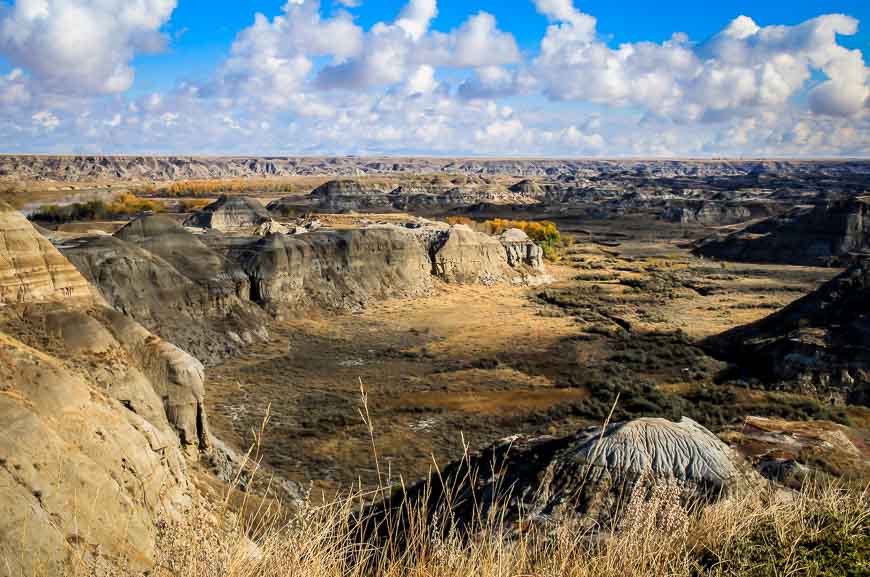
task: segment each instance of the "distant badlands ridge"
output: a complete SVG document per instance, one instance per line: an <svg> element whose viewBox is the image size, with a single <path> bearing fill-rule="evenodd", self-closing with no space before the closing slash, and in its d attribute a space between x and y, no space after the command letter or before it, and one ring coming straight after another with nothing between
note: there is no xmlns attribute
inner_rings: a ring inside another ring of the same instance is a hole
<svg viewBox="0 0 870 577"><path fill-rule="evenodd" d="M10 180L79 182L150 181L260 177L401 175L434 173L548 178L553 179L615 175L649 177L793 176L805 174L836 176L870 174L870 159L827 160L661 159L576 159L443 158L429 157L219 157L175 156L78 156L0 155L0 178Z"/></svg>

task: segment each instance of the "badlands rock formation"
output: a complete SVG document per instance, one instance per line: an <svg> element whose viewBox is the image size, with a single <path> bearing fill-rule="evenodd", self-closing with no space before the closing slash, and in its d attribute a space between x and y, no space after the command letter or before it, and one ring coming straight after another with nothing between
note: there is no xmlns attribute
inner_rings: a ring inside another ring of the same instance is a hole
<svg viewBox="0 0 870 577"><path fill-rule="evenodd" d="M815 266L828 266L848 262L861 253L870 254L870 196L828 202L812 207L797 208L784 215L768 219L723 237L713 237L700 242L696 249L696 253L703 256L724 260L782 263Z"/></svg>
<svg viewBox="0 0 870 577"><path fill-rule="evenodd" d="M449 283L471 283L522 282L542 272L541 249L526 237L520 239L517 235L501 240L460 225L452 226L432 224L416 228L408 228L389 225L376 225L361 229L317 232L300 236L272 235L252 243L237 245L229 254L229 258L238 261L251 280L251 299L276 317L295 314L304 309L314 307L332 310L351 310L363 307L370 301L393 297L419 296L432 290L433 277Z"/></svg>
<svg viewBox="0 0 870 577"><path fill-rule="evenodd" d="M467 527L488 516L490 507L499 505L499 514L509 527L521 519L525 522L546 521L567 517L579 518L590 527L610 527L632 498L642 499L656 487L671 486L684 501L713 502L758 485L760 478L738 455L711 433L687 417L678 422L655 418L642 418L632 421L613 424L606 428L592 427L567 437L511 437L444 468L438 476L410 487L405 498L399 494L373 509L372 514L376 520L385 510L405 504L413 508L425 500L426 510Z"/></svg>
<svg viewBox="0 0 870 577"><path fill-rule="evenodd" d="M502 159L341 157L337 158L176 157L58 156L0 156L0 177L34 180L47 179L70 182L101 180L111 181L151 180L162 181L185 179L268 177L303 175L354 177L364 175L414 174L493 175L550 178L583 176L587 177L602 176L681 177L704 178L714 176L736 176L760 179L792 175L839 176L846 174L868 175L870 164L864 161L689 160L537 160Z"/></svg>
<svg viewBox="0 0 870 577"><path fill-rule="evenodd" d="M52 245L48 240L35 231L32 225L17 211L0 202L0 305L37 301L88 298L91 293L88 283L78 272Z"/></svg>
<svg viewBox="0 0 870 577"><path fill-rule="evenodd" d="M61 575L72 560L125 562L130 572L148 570L154 562L156 522L181 519L190 502L192 490L184 454L194 457L210 443L207 422L202 406L203 384L202 365L182 351L156 337L133 320L103 305L84 279L58 251L9 209L2 210L6 233L14 231L11 242L0 243L0 278L15 279L17 290L4 291L0 304L0 414L4 424L0 439L0 554L5 572L24 575Z"/></svg>
<svg viewBox="0 0 870 577"><path fill-rule="evenodd" d="M251 300L276 317L291 315L312 307L334 310L350 310L362 308L370 301L402 296L418 296L426 293L432 288L431 265L427 255L413 233L398 227L374 228L316 233L296 237L274 234L235 249L231 256L239 261L251 280Z"/></svg>
<svg viewBox="0 0 870 577"><path fill-rule="evenodd" d="M0 384L0 408L5 426L0 443L0 553L20 575L40 570L57 575L77 555L93 562L127 563L130 571L148 570L153 563L157 522L181 519L194 494L186 464L219 444L212 440L204 404L204 366L187 352L150 332L138 320L210 354L247 322L262 327L271 312L276 317L307 307L354 309L374 299L427 292L437 276L448 282L510 281L538 272L541 262L535 245L515 230L500 240L464 227L433 225L412 227L374 226L361 229L259 237L210 232L197 237L166 216L145 216L129 223L114 235L56 235L56 243L75 265L16 212L3 207L0 252ZM26 538L30 546L23 555L19 543Z"/></svg>
<svg viewBox="0 0 870 577"><path fill-rule="evenodd" d="M520 231L512 231L499 239L461 226L430 223L413 228L388 225L337 231L317 231L299 235L265 232L266 236L224 235L215 229L197 237L166 216L146 216L129 223L112 237L97 234L63 240L58 246L111 304L169 340L208 362L236 353L241 346L267 337L268 320L262 311L279 318L297 314L306 309L355 310L376 299L422 295L432 289L433 276L450 283L524 282L543 273L542 250Z"/></svg>
<svg viewBox="0 0 870 577"><path fill-rule="evenodd" d="M129 409L81 373L69 369L60 359L28 346L6 334L0 333L0 372L4 394L0 396L0 412L4 425L0 438L0 512L0 557L4 562L3 570L15 575L61 575L71 559L104 556L111 560L126 559L133 571L150 568L154 557L155 525L160 518L178 519L189 503L191 489L181 451L164 418L151 421ZM153 396L143 379L142 396ZM159 402L156 397L146 401Z"/></svg>
<svg viewBox="0 0 870 577"><path fill-rule="evenodd" d="M498 238L507 251L508 264L514 268L519 268L525 266L533 270L543 270L544 264L544 253L543 249L532 241L525 232L519 229L508 229L501 234Z"/></svg>
<svg viewBox="0 0 870 577"><path fill-rule="evenodd" d="M530 197L481 177L456 177L452 179L442 176L408 178L397 187L380 182L361 179L342 179L330 181L313 190L308 198L290 196L271 203L268 208L277 214L285 213L287 208L307 206L322 212L380 212L401 211L419 213L448 210L484 202L499 204L528 204L536 202L537 198Z"/></svg>
<svg viewBox="0 0 870 577"><path fill-rule="evenodd" d="M509 279L512 275L512 269L508 261L506 248L498 239L476 232L464 225L455 225L436 238L430 249L434 274L448 282L462 284L492 284Z"/></svg>
<svg viewBox="0 0 870 577"><path fill-rule="evenodd" d="M780 419L749 416L741 424L723 432L720 437L751 461L754 467L765 477L799 491L807 482L818 481L819 475L829 475L837 478L853 476L860 479L870 474L870 463L856 444L863 446L863 434L859 431L846 426L828 421L788 421Z"/></svg>
<svg viewBox="0 0 870 577"><path fill-rule="evenodd" d="M704 344L712 353L739 364L749 376L761 378L770 384L794 389L838 402L870 405L870 262L863 260L816 291L768 317L708 339Z"/></svg>
<svg viewBox="0 0 870 577"><path fill-rule="evenodd" d="M309 194L319 210L326 212L343 212L363 210L368 211L382 211L392 209L392 203L389 197L390 190L388 186L364 183L357 180L345 179L328 181L314 190Z"/></svg>
<svg viewBox="0 0 870 577"><path fill-rule="evenodd" d="M153 331L202 359L211 362L238 352L242 346L268 337L266 317L259 308L249 301L250 281L241 267L207 245L166 216L147 216L128 224L114 236L92 235L62 241L59 246L64 254L100 292L110 305L135 319Z"/></svg>
<svg viewBox="0 0 870 577"><path fill-rule="evenodd" d="M670 202L663 211L662 217L666 220L683 224L696 224L708 226L718 226L742 223L754 219L770 217L776 211L775 206L768 203L740 203L709 201Z"/></svg>
<svg viewBox="0 0 870 577"><path fill-rule="evenodd" d="M228 196L224 195L187 219L184 224L186 226L215 229L223 231L230 231L254 228L260 225L271 221L271 215L258 199L238 196Z"/></svg>

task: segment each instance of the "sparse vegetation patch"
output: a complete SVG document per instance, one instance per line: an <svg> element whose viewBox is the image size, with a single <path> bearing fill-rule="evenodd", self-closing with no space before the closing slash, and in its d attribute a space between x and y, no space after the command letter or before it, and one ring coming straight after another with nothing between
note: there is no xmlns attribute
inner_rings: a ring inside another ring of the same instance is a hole
<svg viewBox="0 0 870 577"><path fill-rule="evenodd" d="M108 202L98 199L93 200L82 203L74 203L66 205L44 205L30 215L31 220L55 224L80 221L93 221L131 218L144 213L158 213L166 210L166 205L162 202L155 200L141 198L129 193L125 193L113 201Z"/></svg>

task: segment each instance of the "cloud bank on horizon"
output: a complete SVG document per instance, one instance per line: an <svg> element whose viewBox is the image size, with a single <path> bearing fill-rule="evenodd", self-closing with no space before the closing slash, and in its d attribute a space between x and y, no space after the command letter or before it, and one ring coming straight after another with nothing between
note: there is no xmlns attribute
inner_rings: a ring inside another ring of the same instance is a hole
<svg viewBox="0 0 870 577"><path fill-rule="evenodd" d="M173 42L165 30L176 9L176 0L18 0L11 4L0 1L0 56L9 65L0 76L0 149L11 152L249 154L401 154L579 156L870 156L870 73L861 50L843 47L837 37L857 34L859 21L844 14L823 14L793 26L760 26L749 17L739 15L713 36L699 43L676 30L668 41L623 43L613 47L599 36L596 19L569 0L530 0L548 22L536 51L522 51L511 31L501 30L494 14L478 10L453 30L433 30L437 0L410 0L393 19L362 28L350 11L365 2L342 0L343 8L326 13L318 0L288 0L276 17L257 13L252 24L237 33L226 58L196 82L179 80L172 90L142 94L135 90L135 57L144 54L161 54Z"/></svg>

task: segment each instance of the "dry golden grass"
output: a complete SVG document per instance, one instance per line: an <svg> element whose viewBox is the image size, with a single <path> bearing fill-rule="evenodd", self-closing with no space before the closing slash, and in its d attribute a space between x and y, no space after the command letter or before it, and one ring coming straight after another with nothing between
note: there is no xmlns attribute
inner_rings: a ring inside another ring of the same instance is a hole
<svg viewBox="0 0 870 577"><path fill-rule="evenodd" d="M521 520L508 526L503 520L510 494L485 512L479 508L467 525L459 525L448 507L427 511L428 491L420 499L401 501L384 516L370 516L365 504L385 496L391 483L394 496L405 494L404 481L391 482L379 464L375 425L368 410L368 395L360 382L362 401L359 413L369 433L372 457L383 485L367 493L358 491L316 506L308 493L301 507L290 516L260 507L257 515L230 513L227 507L200 501L192 518L182 525L167 526L161 536L161 559L157 575L179 577L370 577L487 577L520 576L620 577L773 576L799 575L818 576L870 574L870 490L833 482L808 482L800 492L789 492L771 487L762 493L746 494L706 506L686 505L678 484L642 479L628 498L621 516L610 525L591 529L573 519ZM462 487L444 487L443 504L462 498ZM442 480L438 473L430 476L430 486ZM257 471L258 446L252 461ZM377 518L377 529L373 531L372 519Z"/></svg>
<svg viewBox="0 0 870 577"><path fill-rule="evenodd" d="M412 510L404 539L374 544L360 538L359 503L370 495L355 494L318 507L307 503L288 523L278 524L266 520L250 525L238 521L239 517L199 506L190 523L165 529L159 575L185 577L345 577L352 576L405 577L409 576L480 577L524 576L619 577L710 576L867 575L870 567L870 499L865 491L830 485L811 485L793 496L779 497L774 493L743 497L694 511L683 508L675 489L662 484L651 500L632 498L619 525L592 533L569 521L537 526L506 535L496 514L487 516L472 536L463 535L449 520L418 507Z"/></svg>
<svg viewBox="0 0 870 577"><path fill-rule="evenodd" d="M159 524L156 566L148 575L163 577L710 577L863 576L870 574L870 489L833 482L808 482L801 491L793 492L771 488L704 506L684 504L681 488L672 482L640 482L627 500L618 519L605 526L590 527L571 518L522 519L507 526L504 515L510 496L507 492L485 512L480 507L465 526L452 517L450 506L427 510L428 492L415 500L393 500L397 505L384 516L372 516L366 505L388 494L404 495L404 482L389 479L390 472L380 467L375 432L366 392L361 386L360 417L368 429L371 455L383 485L371 491L356 490L322 504L308 494L293 512L274 506L276 502L239 494L237 487L242 474L259 475L264 420L234 482L219 495L197 497L185 520ZM67 575L71 577L128 575L123 560L115 563L78 557ZM443 504L461 499L461 486L444 487ZM430 475L430 487L441 481L438 473Z"/></svg>

